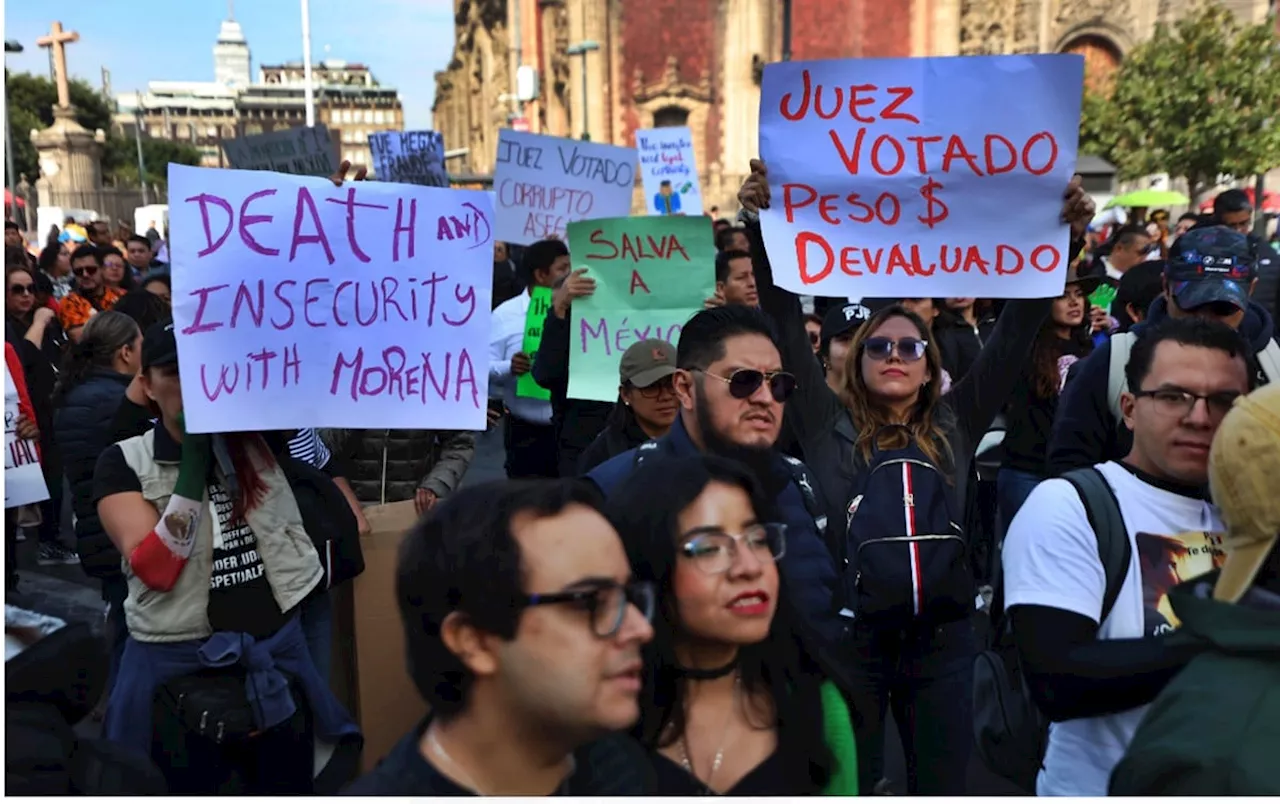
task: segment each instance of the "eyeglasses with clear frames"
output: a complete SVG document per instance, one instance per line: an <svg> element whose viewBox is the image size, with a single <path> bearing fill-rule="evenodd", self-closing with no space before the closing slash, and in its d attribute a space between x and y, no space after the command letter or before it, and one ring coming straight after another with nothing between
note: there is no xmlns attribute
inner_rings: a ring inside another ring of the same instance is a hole
<svg viewBox="0 0 1280 804"><path fill-rule="evenodd" d="M1241 394L1230 390L1202 396L1180 388L1161 388L1153 390L1134 391L1133 396L1138 399L1147 398L1152 400L1157 411L1163 414L1183 418L1190 414L1199 400L1204 400L1210 417L1216 421L1225 417Z"/></svg>
<svg viewBox="0 0 1280 804"><path fill-rule="evenodd" d="M520 602L521 608L545 605L568 604L581 608L589 614L593 633L597 638L608 639L616 636L626 618L628 605L634 605L648 622L652 620L655 602L655 589L652 582L640 581L626 584L611 582L595 584L583 589L555 593L526 595Z"/></svg>
<svg viewBox="0 0 1280 804"><path fill-rule="evenodd" d="M688 534L679 549L679 554L690 561L702 572L709 575L722 574L729 571L737 560L740 550L747 549L760 561L776 562L786 554L786 525L781 523L767 523L750 526L741 534L732 534L721 531L707 531Z"/></svg>

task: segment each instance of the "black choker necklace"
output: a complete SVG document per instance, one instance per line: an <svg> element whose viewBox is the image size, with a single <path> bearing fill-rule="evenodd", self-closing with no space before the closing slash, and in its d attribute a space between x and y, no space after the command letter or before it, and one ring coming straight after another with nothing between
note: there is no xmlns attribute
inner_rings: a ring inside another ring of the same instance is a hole
<svg viewBox="0 0 1280 804"><path fill-rule="evenodd" d="M738 658L736 655L730 662L721 667L705 669L699 668L689 668L677 665L676 669L677 675L690 680L707 681L724 677L735 671L738 665Z"/></svg>

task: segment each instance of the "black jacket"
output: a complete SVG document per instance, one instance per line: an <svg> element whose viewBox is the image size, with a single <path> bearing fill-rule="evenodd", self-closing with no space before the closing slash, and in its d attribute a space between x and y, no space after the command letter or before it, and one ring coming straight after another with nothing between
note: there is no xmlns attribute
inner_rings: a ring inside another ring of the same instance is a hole
<svg viewBox="0 0 1280 804"><path fill-rule="evenodd" d="M940 352L943 366L950 376L953 383L962 380L972 366L986 341L990 338L995 326L996 318L990 317L981 320L976 328L971 326L963 318L948 311L943 311L933 324L933 334Z"/></svg>
<svg viewBox="0 0 1280 804"><path fill-rule="evenodd" d="M613 404L608 402L568 399L567 394L569 378L570 326L571 314L562 319L556 316L554 306L547 314L544 321L542 338L532 370L535 381L542 387L550 391L558 449L560 476L571 477L577 474L581 455L589 447L606 425Z"/></svg>
<svg viewBox="0 0 1280 804"><path fill-rule="evenodd" d="M1262 306L1274 319L1280 312L1280 255L1266 242L1252 234L1248 236L1249 245L1257 254L1257 279L1250 298Z"/></svg>
<svg viewBox="0 0 1280 804"><path fill-rule="evenodd" d="M1108 400L1108 385L1110 369L1111 345L1109 341L1100 346L1088 357L1073 366L1058 403L1047 455L1048 476L1058 476L1067 471L1125 457L1132 447L1132 433L1112 416ZM1252 302L1240 327L1241 333L1257 352L1263 350L1272 339L1274 326L1270 315L1262 305ZM1168 317L1166 298L1158 297L1149 309L1148 317L1130 331L1137 332ZM1266 384L1266 377L1259 372L1259 382Z"/></svg>
<svg viewBox="0 0 1280 804"><path fill-rule="evenodd" d="M847 522L847 507L866 467L856 448L858 434L846 407L827 385L821 367L812 359L812 349L805 332L800 301L796 295L775 285L758 224L746 229L751 237L763 309L772 316L778 329L783 366L799 380L797 390L787 404L787 416L794 422L806 461L828 506L827 520L835 535L847 538L841 527ZM1052 299L1015 300L1007 303L987 343L966 375L955 381L943 399L936 419L944 429L954 459L951 466L940 467L955 481L951 510L962 514L967 508L974 450L1010 396L1020 370L1029 357L1034 334L1051 312ZM1081 244L1073 241L1072 254L1077 253ZM836 546L848 548L842 541L832 539Z"/></svg>
<svg viewBox="0 0 1280 804"><path fill-rule="evenodd" d="M634 416L620 412L615 408L614 414L605 428L581 455L576 474L586 474L615 456L636 448L650 439L636 422Z"/></svg>
<svg viewBox="0 0 1280 804"><path fill-rule="evenodd" d="M67 393L54 413L53 436L63 462L63 470L72 492L72 508L75 515L76 547L86 574L101 579L118 577L121 573L121 556L101 526L93 499L93 475L98 458L104 449L113 443L111 424L120 407L132 377L107 369L94 369L86 379Z"/></svg>
<svg viewBox="0 0 1280 804"><path fill-rule="evenodd" d="M475 449L475 434L467 431L431 430L367 429L331 431L341 441L331 445L349 472L347 478L357 499L364 504L390 503L414 499L417 489L429 489L441 500L457 488L473 457Z"/></svg>

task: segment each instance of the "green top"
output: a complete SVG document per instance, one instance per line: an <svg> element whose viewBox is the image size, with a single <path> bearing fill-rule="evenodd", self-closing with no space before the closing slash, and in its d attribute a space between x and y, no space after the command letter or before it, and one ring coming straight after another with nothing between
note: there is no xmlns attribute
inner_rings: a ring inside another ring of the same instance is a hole
<svg viewBox="0 0 1280 804"><path fill-rule="evenodd" d="M843 696L830 680L821 685L820 690L826 743L834 756L837 764L832 777L823 792L823 796L858 796L858 764L857 751L850 712Z"/></svg>

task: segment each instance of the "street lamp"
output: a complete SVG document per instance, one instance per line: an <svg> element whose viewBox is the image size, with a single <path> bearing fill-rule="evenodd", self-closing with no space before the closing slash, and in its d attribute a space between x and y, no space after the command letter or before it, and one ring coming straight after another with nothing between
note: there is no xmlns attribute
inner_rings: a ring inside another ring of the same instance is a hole
<svg viewBox="0 0 1280 804"><path fill-rule="evenodd" d="M305 123L308 128L313 128L315 124L314 93L311 57L311 31L309 7L309 0L301 0L301 15L303 42L304 77L305 84L304 95L306 107L305 114Z"/></svg>
<svg viewBox="0 0 1280 804"><path fill-rule="evenodd" d="M142 205L147 207L150 203L141 133L144 125L144 94L140 91L135 91L135 140L139 179L142 195Z"/></svg>
<svg viewBox="0 0 1280 804"><path fill-rule="evenodd" d="M6 92L5 119L5 146L6 154L7 186L10 196L10 202L13 208L13 220L17 221L19 212L18 207L18 198L16 192L16 180L13 156L14 150L11 131L11 118ZM4 47L4 53L22 53L24 49L23 45L16 40L5 40Z"/></svg>
<svg viewBox="0 0 1280 804"><path fill-rule="evenodd" d="M568 47L566 53L571 56L582 55L582 132L581 139L588 142L590 138L588 127L588 93L587 70L587 55L591 52L599 50L600 44L593 40L587 40Z"/></svg>
<svg viewBox="0 0 1280 804"><path fill-rule="evenodd" d="M783 62L791 60L792 20L792 0L783 0L782 7L782 52L781 57Z"/></svg>

